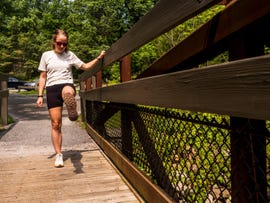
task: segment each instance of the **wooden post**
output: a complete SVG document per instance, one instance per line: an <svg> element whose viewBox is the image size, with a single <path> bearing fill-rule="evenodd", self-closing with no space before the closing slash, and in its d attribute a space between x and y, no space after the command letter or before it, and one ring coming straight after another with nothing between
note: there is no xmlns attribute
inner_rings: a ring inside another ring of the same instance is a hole
<svg viewBox="0 0 270 203"><path fill-rule="evenodd" d="M121 59L120 62L120 81L123 82L131 80L131 59L130 55L127 55Z"/></svg>
<svg viewBox="0 0 270 203"><path fill-rule="evenodd" d="M130 112L127 110L121 110L121 123L122 143L122 151L129 160L132 161L133 157L132 155L133 153L132 147L133 149L132 142L132 126L130 116ZM120 60L120 80L121 82L125 82L131 80L131 59L130 55L127 55Z"/></svg>
<svg viewBox="0 0 270 203"><path fill-rule="evenodd" d="M5 80L6 81L1 81L1 91L3 91L3 95L1 97L1 113L2 123L3 125L7 125L8 123L8 92L7 81Z"/></svg>
<svg viewBox="0 0 270 203"><path fill-rule="evenodd" d="M266 171L266 137L268 132L266 128L266 124L264 120L257 120L245 118L231 117L230 120L232 130L231 137L231 159L232 181L232 203L239 203L237 202L246 203L253 202L255 203L266 202L267 198L267 194L266 190L267 186ZM229 56L231 60L235 60L264 54L264 47L260 37L257 35L259 31L253 28L244 31L236 36L235 39L230 42Z"/></svg>
<svg viewBox="0 0 270 203"><path fill-rule="evenodd" d="M92 77L88 78L85 82L85 87L86 85L85 90L89 90L92 89Z"/></svg>
<svg viewBox="0 0 270 203"><path fill-rule="evenodd" d="M96 87L99 88L97 87L102 87L102 71L100 71L96 73Z"/></svg>

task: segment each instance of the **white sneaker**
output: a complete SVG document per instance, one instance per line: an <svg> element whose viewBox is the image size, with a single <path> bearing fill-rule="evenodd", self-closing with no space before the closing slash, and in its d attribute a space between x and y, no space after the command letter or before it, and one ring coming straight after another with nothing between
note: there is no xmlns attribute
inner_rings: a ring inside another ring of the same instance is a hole
<svg viewBox="0 0 270 203"><path fill-rule="evenodd" d="M64 166L63 159L63 155L61 154L56 154L55 167L63 167Z"/></svg>

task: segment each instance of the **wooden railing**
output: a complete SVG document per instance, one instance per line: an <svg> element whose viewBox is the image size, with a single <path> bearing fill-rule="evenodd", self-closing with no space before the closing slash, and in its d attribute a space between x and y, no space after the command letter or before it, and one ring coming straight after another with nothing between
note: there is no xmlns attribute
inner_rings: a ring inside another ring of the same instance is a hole
<svg viewBox="0 0 270 203"><path fill-rule="evenodd" d="M266 137L270 134L266 127L266 121L270 119L270 55L265 53L264 46L269 44L270 39L269 26L270 5L269 0L246 0L224 1L227 5L223 10L155 62L134 80L128 81L130 77L130 53L171 29L212 6L220 3L220 0L187 1L183 0L160 0L151 11L138 22L124 35L108 49L104 60L91 69L80 76L81 88L80 92L83 117L87 123L87 129L94 138L121 171L147 201L152 202L166 202L175 200L150 181L134 167L120 151L116 149L98 133L87 119L90 109L91 102L104 101L111 103L148 105L152 106L187 110L195 112L204 112L230 116L231 136L231 202L266 202L269 177L269 155L266 151ZM120 72L126 74L121 76L123 83L112 86L103 87L101 82L102 70L117 61L121 61ZM226 51L229 55L229 62L207 67L196 68L201 64ZM251 156L244 145L256 147ZM235 174L242 173L245 178L240 181ZM253 169L253 178L246 169ZM253 127L244 130L246 123ZM255 177L256 187L251 184ZM259 157L255 166L254 157ZM244 181L248 188L242 187ZM260 147L265 150L255 150ZM106 116L112 115L110 111Z"/></svg>
<svg viewBox="0 0 270 203"><path fill-rule="evenodd" d="M7 125L8 121L8 94L9 94L7 82L8 80L8 75L6 74L2 74L1 72L0 77L1 85L0 89L0 93L1 103L0 101L1 109L1 124L3 125Z"/></svg>

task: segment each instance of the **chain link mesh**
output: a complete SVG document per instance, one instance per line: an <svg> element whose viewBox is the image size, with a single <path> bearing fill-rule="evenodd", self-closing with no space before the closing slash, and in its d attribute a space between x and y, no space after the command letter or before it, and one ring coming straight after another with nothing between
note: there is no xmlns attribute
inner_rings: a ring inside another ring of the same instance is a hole
<svg viewBox="0 0 270 203"><path fill-rule="evenodd" d="M231 150L231 134L230 117L210 114L198 113L193 113L172 109L149 107L134 105L100 102L87 102L87 122L101 135L105 138L116 148L120 151L135 165L155 183L159 186L178 202L231 202L232 197ZM270 154L269 137L267 136L265 145L267 150L263 151L264 159L266 155L266 169L262 169L267 180L266 187L269 194L269 160ZM241 186L241 173L235 175L239 180ZM246 170L252 172L252 168L247 168L251 165L248 164ZM242 159L247 158L239 154L238 158ZM256 195L261 195L259 189ZM241 195L236 192L232 194ZM246 146L248 143L241 143ZM251 196L255 194L248 194Z"/></svg>

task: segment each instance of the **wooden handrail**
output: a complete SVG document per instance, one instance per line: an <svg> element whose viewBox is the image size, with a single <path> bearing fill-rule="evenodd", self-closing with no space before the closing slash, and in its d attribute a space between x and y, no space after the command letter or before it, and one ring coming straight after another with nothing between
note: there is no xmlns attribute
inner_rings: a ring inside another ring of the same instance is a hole
<svg viewBox="0 0 270 203"><path fill-rule="evenodd" d="M79 78L80 81L84 81L102 69L102 67L105 67L117 61L128 54L150 41L156 37L166 32L176 26L212 6L220 2L222 0L211 0L197 1L175 0L170 0L169 2L166 0L160 0L150 12L139 20L133 27L116 42L106 51L106 55L103 62L96 65L95 67L88 71L85 71Z"/></svg>
<svg viewBox="0 0 270 203"><path fill-rule="evenodd" d="M270 55L255 57L212 66L184 71L158 76L140 79L112 86L96 89L85 93L85 99L92 101L107 101L121 103L138 104L156 106L171 108L178 108L186 110L206 112L229 115L266 120L270 118L270 88L270 83L268 79L270 76Z"/></svg>
<svg viewBox="0 0 270 203"><path fill-rule="evenodd" d="M137 77L142 78L161 74L165 73L175 66L184 62L197 54L205 55L206 56L211 54L213 57L213 53L208 54L205 52L209 52L209 49L224 40L231 35L249 24L257 20L270 13L270 5L268 0L258 0L255 6L253 1L247 1L236 1L213 18L192 34L187 38L172 49L155 62L147 69ZM201 61L196 60L197 64L191 64L194 65L198 65ZM223 49L227 49L226 48L225 44Z"/></svg>
<svg viewBox="0 0 270 203"><path fill-rule="evenodd" d="M171 201L162 191L155 187L142 176L137 180L135 176L137 172L129 161L133 161L132 152L128 154L126 149L132 147L132 124L138 134L139 143L146 141L141 139L140 135L148 136L148 131L152 129L144 124L148 119L143 120L139 114L130 114L125 108L126 104L131 105L145 105L168 108L173 108L195 112L212 113L229 116L233 132L229 132L232 145L228 146L232 152L233 166L232 175L232 186L228 186L232 191L230 195L232 201L243 200L247 203L256 193L256 203L267 199L266 184L268 180L266 168L266 137L269 133L266 127L266 120L270 120L270 54L264 55L264 46L269 38L269 33L265 28L269 20L270 10L269 0L227 0L222 2L228 4L224 10L196 31L157 61L136 80L123 82L122 84L89 90L80 90L82 101L82 111L87 121L87 130L118 167L137 188L147 201L151 201L151 193L155 193L157 201L161 199L161 202ZM84 81L105 67L118 60L175 26L213 5L222 1L199 1L174 0L170 1L160 0L152 10L144 17L128 32L108 49L104 60L91 70L84 73L80 76L80 81ZM121 139L121 150L127 157L123 156L106 140L107 132L106 122L110 119L120 121L121 125L117 126L117 138ZM226 50L229 54L229 59L243 59L211 66L190 69L195 66ZM160 158L156 164L152 159L146 159L158 184L160 179L154 175L160 173L154 167L161 168ZM142 144L143 152L146 156L155 150L149 138L147 143ZM108 104L115 103L123 108L110 109L106 107L100 112L99 101ZM255 146L257 151L251 155L259 159L258 163L252 162L249 149L242 146ZM246 168L254 170L254 174L245 173L244 180L239 181L238 170L246 172ZM243 161L239 161L238 147L242 154L247 155ZM248 186L244 193L240 194L243 184ZM170 195L175 193L170 189L171 185L165 189ZM163 176L164 170L160 170L162 175L168 183L169 176ZM174 196L175 200L181 199L181 187L179 191L180 197ZM256 142L249 140L250 135L255 138ZM92 129L100 125L98 132ZM137 186L138 181L145 181ZM183 67L189 69L183 71ZM153 153L155 157L159 156Z"/></svg>

